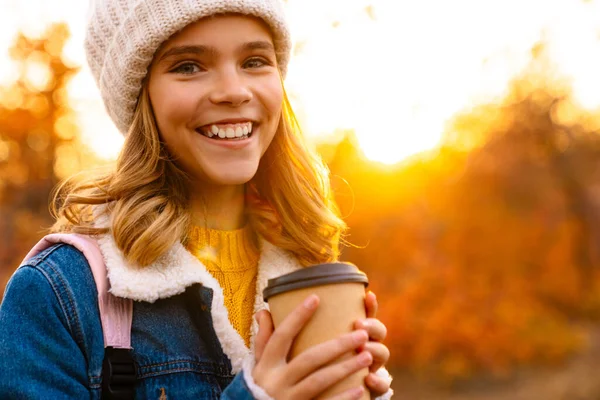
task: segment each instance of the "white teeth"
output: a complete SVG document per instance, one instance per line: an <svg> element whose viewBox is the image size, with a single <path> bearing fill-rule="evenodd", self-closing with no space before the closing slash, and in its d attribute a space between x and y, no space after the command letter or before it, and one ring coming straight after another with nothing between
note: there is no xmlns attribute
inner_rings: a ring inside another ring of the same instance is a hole
<svg viewBox="0 0 600 400"><path fill-rule="evenodd" d="M217 136L222 139L226 138L230 139L243 138L247 138L248 135L252 133L253 126L253 122L248 122L241 124L229 124L229 126L225 128L219 128L219 126L215 124L211 125L207 128L209 129L197 130L206 136L210 138Z"/></svg>

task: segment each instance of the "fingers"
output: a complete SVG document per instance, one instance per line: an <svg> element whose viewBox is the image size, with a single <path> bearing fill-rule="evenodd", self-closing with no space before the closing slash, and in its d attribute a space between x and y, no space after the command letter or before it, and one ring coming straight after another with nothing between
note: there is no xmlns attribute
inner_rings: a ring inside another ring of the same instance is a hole
<svg viewBox="0 0 600 400"><path fill-rule="evenodd" d="M367 344L368 338L367 332L363 330L358 330L351 333L343 335L338 338L319 344L305 351L297 356L291 361L288 376L291 383L296 383L320 367L327 364L341 356Z"/></svg>
<svg viewBox="0 0 600 400"><path fill-rule="evenodd" d="M319 298L315 294L307 297L303 303L298 306L286 317L272 334L262 353L266 367L272 366L277 363L285 362L293 341L297 335L314 313L319 303Z"/></svg>
<svg viewBox="0 0 600 400"><path fill-rule="evenodd" d="M381 396L388 392L390 388L391 384L390 380L386 378L378 376L374 373L370 373L365 379L365 384L375 398L376 397Z"/></svg>
<svg viewBox="0 0 600 400"><path fill-rule="evenodd" d="M362 329L366 330L369 335L370 340L375 341L382 341L386 338L387 334L387 329L385 325L379 320L374 318L367 318L367 319L355 321L354 329Z"/></svg>
<svg viewBox="0 0 600 400"><path fill-rule="evenodd" d="M375 372L378 370L388 362L390 356L390 352L388 348L384 344L377 342L367 342L362 348L361 350L369 352L373 357L373 363L370 367L370 372Z"/></svg>
<svg viewBox="0 0 600 400"><path fill-rule="evenodd" d="M328 400L353 400L360 399L363 395L366 389L362 386L360 386L346 391L340 394L328 398Z"/></svg>
<svg viewBox="0 0 600 400"><path fill-rule="evenodd" d="M375 318L377 313L378 307L378 303L375 294L370 291L366 294L365 298L366 314L367 318Z"/></svg>
<svg viewBox="0 0 600 400"><path fill-rule="evenodd" d="M295 386L297 398L313 398L334 384L361 369L370 366L373 360L372 356L369 352L365 351L348 359L320 369L307 377Z"/></svg>
<svg viewBox="0 0 600 400"><path fill-rule="evenodd" d="M255 360L258 362L262 356L267 343L269 339L273 332L273 324L272 319L270 314L267 310L263 310L257 313L255 317L258 323L259 328L255 340Z"/></svg>

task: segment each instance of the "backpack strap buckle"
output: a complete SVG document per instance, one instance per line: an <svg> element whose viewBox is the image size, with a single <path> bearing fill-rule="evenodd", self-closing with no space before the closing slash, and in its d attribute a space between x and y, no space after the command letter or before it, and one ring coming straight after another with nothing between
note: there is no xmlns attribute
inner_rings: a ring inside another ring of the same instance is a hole
<svg viewBox="0 0 600 400"><path fill-rule="evenodd" d="M102 400L129 400L134 399L135 395L136 376L137 368L129 349L123 348L106 347L102 370Z"/></svg>

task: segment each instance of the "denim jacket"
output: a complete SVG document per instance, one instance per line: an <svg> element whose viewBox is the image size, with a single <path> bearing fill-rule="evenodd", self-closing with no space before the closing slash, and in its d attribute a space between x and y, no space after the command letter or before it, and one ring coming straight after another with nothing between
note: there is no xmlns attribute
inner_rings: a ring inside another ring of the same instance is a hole
<svg viewBox="0 0 600 400"><path fill-rule="evenodd" d="M132 355L137 366L136 399L271 399L268 395L253 382L250 372L253 365L253 348L249 349L229 321L221 287L201 263L178 242L154 264L141 268L128 264L110 234L97 239L106 264L112 295L134 300L131 336ZM8 283L0 310L0 398L5 399L97 399L101 397L102 369L104 342L98 307L96 284L86 259L76 248L66 244L57 244L26 261L19 267ZM288 253L262 240L257 280L255 313L268 307L261 297L268 280L300 268L298 261ZM251 343L258 329L257 323L253 320ZM380 373L389 376L383 367ZM391 392L381 398L390 398Z"/></svg>

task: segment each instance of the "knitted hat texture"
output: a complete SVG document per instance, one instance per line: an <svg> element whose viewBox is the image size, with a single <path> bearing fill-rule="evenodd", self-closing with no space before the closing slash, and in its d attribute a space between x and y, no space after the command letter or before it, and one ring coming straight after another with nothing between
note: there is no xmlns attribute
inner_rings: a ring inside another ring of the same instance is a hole
<svg viewBox="0 0 600 400"><path fill-rule="evenodd" d="M275 49L279 67L284 77L290 54L291 40L281 0L92 0L84 45L88 63L99 88L106 110L122 134L126 135L132 122L134 112L144 78L155 53L162 43L178 31L201 18L217 14L236 13L258 17L265 21L272 31Z"/></svg>

